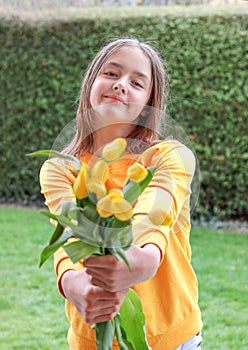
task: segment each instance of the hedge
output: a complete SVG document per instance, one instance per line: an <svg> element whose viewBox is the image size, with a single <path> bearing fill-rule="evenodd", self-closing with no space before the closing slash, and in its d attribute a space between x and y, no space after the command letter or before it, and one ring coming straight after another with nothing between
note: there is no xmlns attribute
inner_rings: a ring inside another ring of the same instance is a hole
<svg viewBox="0 0 248 350"><path fill-rule="evenodd" d="M169 113L184 129L195 148L201 172L200 195L195 213L196 217L243 218L247 212L247 202L245 194L247 189L248 158L247 143L248 139L247 106L248 87L247 66L248 59L247 46L247 12L223 14L186 14L174 15L170 14L150 15L148 10L137 18L130 14L117 19L110 16L90 18L81 17L33 23L13 19L1 18L0 29L0 54L1 86L0 135L1 139L0 152L0 202L43 203L38 180L39 168L44 160L27 158L25 154L34 150L52 147L54 140L62 128L75 117L78 96L83 74L91 59L106 40L124 35L134 35L142 40L150 41L162 52L170 78L170 99L168 107Z"/></svg>

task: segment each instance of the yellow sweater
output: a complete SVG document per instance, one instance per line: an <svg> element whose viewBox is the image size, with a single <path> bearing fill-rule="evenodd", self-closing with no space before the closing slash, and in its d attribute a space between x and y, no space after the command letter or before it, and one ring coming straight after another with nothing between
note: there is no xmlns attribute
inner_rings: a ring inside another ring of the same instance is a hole
<svg viewBox="0 0 248 350"><path fill-rule="evenodd" d="M134 208L134 212L147 212L154 207L166 209L170 214L173 220L172 227L156 226L145 216L137 216L133 224L134 243L140 246L150 243L157 245L161 251L161 262L156 275L151 279L133 287L140 297L146 318L147 340L153 350L171 350L188 340L201 330L202 326L201 315L198 304L198 285L196 277L190 262L191 258L191 251L189 242L190 226L190 215L189 211L190 187L195 168L195 159L193 153L178 141L168 140L151 147L141 155L134 155L126 154L123 158L108 166L111 179L108 183L109 188L117 186L121 188L125 181L127 168L138 158L147 166L158 166L153 179L141 195ZM72 173L73 168L66 162L57 159L53 159L45 162L41 170L40 178L42 191L46 199L46 204L52 213L59 213L61 200L75 200L72 189L73 178ZM94 333L90 325L86 324L72 304L66 299L66 311L70 324L68 335L68 340L71 350L96 350ZM60 281L64 272L71 269L78 270L83 269L83 261L73 265L62 247L55 253L55 269L58 280L58 286L61 293ZM87 154L81 160L87 162L91 161L91 155ZM114 339L113 349L118 349L118 345Z"/></svg>

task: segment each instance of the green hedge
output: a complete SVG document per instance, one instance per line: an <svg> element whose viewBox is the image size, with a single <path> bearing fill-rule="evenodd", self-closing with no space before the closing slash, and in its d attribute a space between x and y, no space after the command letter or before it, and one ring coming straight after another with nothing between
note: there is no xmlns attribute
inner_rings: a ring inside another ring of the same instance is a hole
<svg viewBox="0 0 248 350"><path fill-rule="evenodd" d="M168 107L170 114L184 129L190 138L196 150L201 172L201 184L200 195L195 215L204 217L217 216L223 218L244 217L247 207L246 196L248 155L247 148L248 135L247 100L248 93L247 64L248 60L247 47L247 13L222 15L183 14L179 15L150 15L143 10L143 15L137 18L127 14L121 18L81 18L62 20L44 23L38 22L34 24L2 18L0 25L0 69L1 73L0 120L0 136L1 140L0 153L0 202L42 203L43 199L39 192L38 173L43 160L26 158L24 154L38 149L51 147L60 130L75 117L76 103L83 74L90 60L106 40L123 35L134 35L143 40L152 41L164 55L170 78L170 102Z"/></svg>

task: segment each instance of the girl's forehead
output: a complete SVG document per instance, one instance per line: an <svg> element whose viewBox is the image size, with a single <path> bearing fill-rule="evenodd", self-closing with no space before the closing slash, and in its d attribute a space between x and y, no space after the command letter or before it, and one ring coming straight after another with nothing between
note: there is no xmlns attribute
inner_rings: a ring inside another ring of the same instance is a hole
<svg viewBox="0 0 248 350"><path fill-rule="evenodd" d="M121 60L128 59L126 60L131 61L134 63L143 63L143 62L149 65L151 65L150 59L148 57L142 50L141 48L134 46L125 46L118 48L113 54L109 56L105 62L106 65L109 61L115 60L114 59Z"/></svg>

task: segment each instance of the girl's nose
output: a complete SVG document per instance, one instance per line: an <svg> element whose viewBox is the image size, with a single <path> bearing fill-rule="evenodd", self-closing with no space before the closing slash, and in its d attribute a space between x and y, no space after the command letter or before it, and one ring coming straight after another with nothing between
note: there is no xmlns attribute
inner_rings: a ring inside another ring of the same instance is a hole
<svg viewBox="0 0 248 350"><path fill-rule="evenodd" d="M113 86L113 90L116 91L120 92L124 94L128 91L127 90L125 82L121 80L117 81Z"/></svg>

